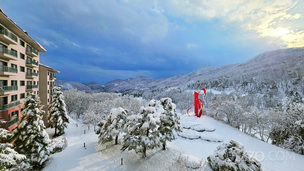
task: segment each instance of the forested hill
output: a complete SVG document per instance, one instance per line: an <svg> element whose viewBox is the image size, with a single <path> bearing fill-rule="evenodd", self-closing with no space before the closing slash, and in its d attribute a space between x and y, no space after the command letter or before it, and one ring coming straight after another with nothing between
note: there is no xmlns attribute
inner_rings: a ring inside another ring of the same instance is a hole
<svg viewBox="0 0 304 171"><path fill-rule="evenodd" d="M62 85L65 89L76 88L79 90L88 91L106 91L127 93L140 95L146 91L162 91L170 89L174 87L182 90L187 89L196 89L203 86L208 88L212 88L220 90L224 89L231 88L237 91L253 93L262 93L271 89L272 93L279 93L284 94L292 93L291 91L296 90L303 98L304 54L304 48L287 48L263 53L245 62L217 67L208 66L200 68L188 74L180 75L164 79L155 80L141 76L124 80L114 80L104 84L100 84L95 82L85 83L85 84L74 82L57 81L57 85Z"/></svg>

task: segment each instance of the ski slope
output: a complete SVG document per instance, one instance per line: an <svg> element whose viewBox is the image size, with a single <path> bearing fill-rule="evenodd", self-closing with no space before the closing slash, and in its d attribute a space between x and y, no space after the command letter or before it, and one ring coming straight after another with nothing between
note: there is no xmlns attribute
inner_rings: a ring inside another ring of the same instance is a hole
<svg viewBox="0 0 304 171"><path fill-rule="evenodd" d="M221 141L228 142L233 139L244 145L246 151L250 153L254 157L261 162L263 170L277 171L282 170L295 171L304 170L304 156L288 151L264 142L243 133L234 128L206 116L199 118L193 116L181 115L181 125L190 129L184 129L189 132L183 136L178 136L178 139L168 144L168 148L165 152L160 149L148 151L147 158L141 160L141 154L136 154L132 151L120 152L120 145L115 146L110 144L105 147L101 147L97 145L98 137L94 132L92 128L88 131L88 127L77 122L71 119L65 135L69 144L66 149L59 153L52 155L43 171L64 171L69 170L73 171L82 170L139 170L176 170L176 161L179 155L184 154L189 154L197 157L206 160L208 156L212 154L216 147L221 144ZM187 135L197 138L192 140L187 139ZM121 158L123 158L123 165L121 165ZM208 131L200 131L205 128ZM83 147L85 142L86 148ZM76 124L80 125L77 128ZM86 134L83 133L86 129Z"/></svg>

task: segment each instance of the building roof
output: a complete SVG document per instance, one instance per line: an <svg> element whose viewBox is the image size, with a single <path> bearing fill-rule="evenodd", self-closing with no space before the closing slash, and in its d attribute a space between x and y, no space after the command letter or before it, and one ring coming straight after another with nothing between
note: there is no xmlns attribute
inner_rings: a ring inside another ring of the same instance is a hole
<svg viewBox="0 0 304 171"><path fill-rule="evenodd" d="M53 69L53 68L46 65L40 63L39 66L39 67L43 67L47 68L48 71L55 72L56 73L60 73L60 71Z"/></svg>
<svg viewBox="0 0 304 171"><path fill-rule="evenodd" d="M0 23L2 24L15 34L26 42L32 47L38 51L39 52L46 52L46 49L45 49L37 42L29 36L27 32L23 30L14 22L1 10L3 9L0 9Z"/></svg>

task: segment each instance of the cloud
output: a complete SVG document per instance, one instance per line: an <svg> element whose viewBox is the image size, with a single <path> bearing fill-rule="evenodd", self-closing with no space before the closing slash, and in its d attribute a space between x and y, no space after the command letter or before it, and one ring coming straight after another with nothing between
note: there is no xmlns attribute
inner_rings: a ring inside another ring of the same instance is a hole
<svg viewBox="0 0 304 171"><path fill-rule="evenodd" d="M303 46L303 35L302 31L304 28L303 24L299 25L298 22L304 23L303 12L304 12L303 8L298 8L298 6L304 6L304 1L282 0L268 0L270 1L258 0L251 1L245 0L194 0L183 1L175 0L169 0L167 1L158 1L166 7L168 13L183 18L188 21L197 21L218 19L225 23L238 24L242 29L255 31L261 37L280 37L280 39L287 47L294 47ZM277 30L285 26L279 26L282 22L288 23L288 33L280 35L276 34Z"/></svg>
<svg viewBox="0 0 304 171"><path fill-rule="evenodd" d="M43 45L54 48L58 48L57 44L56 44L53 42L42 38L38 38L39 42L43 43L41 44Z"/></svg>

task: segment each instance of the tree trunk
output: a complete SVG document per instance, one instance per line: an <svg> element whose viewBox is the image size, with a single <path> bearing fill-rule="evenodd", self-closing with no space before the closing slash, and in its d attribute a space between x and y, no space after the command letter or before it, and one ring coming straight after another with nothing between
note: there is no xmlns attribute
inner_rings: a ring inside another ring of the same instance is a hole
<svg viewBox="0 0 304 171"><path fill-rule="evenodd" d="M55 136L57 136L57 121L56 119L55 126Z"/></svg>
<svg viewBox="0 0 304 171"><path fill-rule="evenodd" d="M166 150L166 142L163 142L162 146L163 144L163 146L162 150Z"/></svg>
<svg viewBox="0 0 304 171"><path fill-rule="evenodd" d="M142 158L146 158L146 145L144 145Z"/></svg>
<svg viewBox="0 0 304 171"><path fill-rule="evenodd" d="M115 139L115 145L119 144L118 143L118 136L116 136Z"/></svg>

